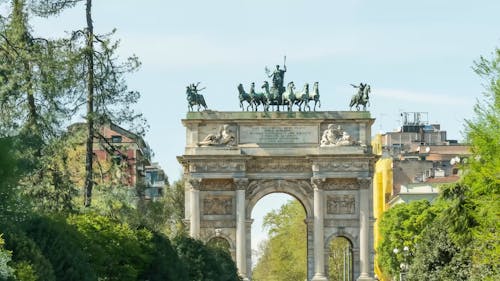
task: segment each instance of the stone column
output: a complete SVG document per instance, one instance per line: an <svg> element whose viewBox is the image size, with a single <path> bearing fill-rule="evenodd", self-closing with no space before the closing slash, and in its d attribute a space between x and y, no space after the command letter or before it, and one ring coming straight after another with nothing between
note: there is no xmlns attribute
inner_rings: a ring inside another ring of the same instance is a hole
<svg viewBox="0 0 500 281"><path fill-rule="evenodd" d="M236 187L236 262L239 273L243 280L248 280L247 274L246 241L246 225L245 202L245 196L246 188L248 184L248 179L244 178L239 178L234 180Z"/></svg>
<svg viewBox="0 0 500 281"><path fill-rule="evenodd" d="M201 184L202 179L189 179L190 189L190 236L194 238L198 239L200 235L200 206L199 191Z"/></svg>
<svg viewBox="0 0 500 281"><path fill-rule="evenodd" d="M359 213L360 219L359 237L360 241L359 245L360 263L360 275L356 281L373 281L373 279L370 275L369 271L370 265L369 252L370 254L369 243L369 235L370 231L369 216L370 216L369 209L369 193L370 189L369 189L371 182L371 178L363 178L358 180L360 188L360 209Z"/></svg>
<svg viewBox="0 0 500 281"><path fill-rule="evenodd" d="M324 192L322 188L323 183L325 182L325 178L314 178L311 180L314 190L314 233L313 241L314 247L314 275L311 281L327 281L327 277L325 276L324 235L324 210L323 206L324 196Z"/></svg>

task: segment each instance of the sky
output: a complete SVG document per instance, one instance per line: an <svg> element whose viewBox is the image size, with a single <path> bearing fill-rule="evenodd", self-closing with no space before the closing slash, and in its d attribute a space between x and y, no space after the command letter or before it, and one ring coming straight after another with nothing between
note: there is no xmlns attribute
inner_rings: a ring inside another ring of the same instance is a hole
<svg viewBox="0 0 500 281"><path fill-rule="evenodd" d="M241 82L247 90L252 81L259 85L266 79L264 68L282 64L285 55L287 70L284 83L292 81L300 87L305 83L319 82L322 111L349 110L348 104L355 91L349 84L367 83L371 85L371 116L376 119L371 133L392 131L399 126L400 112L428 112L430 123L440 123L442 128L448 132L448 139L463 140L464 118L473 118L473 106L484 90L482 82L472 70L473 62L481 56L490 57L495 47L500 47L500 0L459 1L455 0L386 1L350 0L301 1L297 0L216 0L212 1L130 0L95 0L93 6L94 29L98 33L105 33L117 28L115 38L121 40L119 54L123 59L135 53L143 63L140 70L127 76L129 88L141 92L142 96L137 108L148 120L150 128L145 138L155 153L153 160L160 163L172 181L180 178L182 170L175 157L182 155L185 142L185 129L181 123L187 112L185 88L189 83L198 82L207 89L202 92L210 109L224 111L240 111L236 86ZM85 27L85 8L81 5L48 19L32 18L31 23L35 34L53 37L66 36L65 32ZM277 207L269 203L263 203L264 207Z"/></svg>

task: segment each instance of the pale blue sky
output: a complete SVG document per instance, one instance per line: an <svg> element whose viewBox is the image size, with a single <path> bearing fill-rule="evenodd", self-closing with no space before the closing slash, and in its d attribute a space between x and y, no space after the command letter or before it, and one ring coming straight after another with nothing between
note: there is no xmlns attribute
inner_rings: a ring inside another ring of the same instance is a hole
<svg viewBox="0 0 500 281"><path fill-rule="evenodd" d="M241 82L247 88L251 82L262 83L266 78L263 67L281 63L286 54L288 71L284 79L298 85L319 81L323 110L347 110L350 97L354 92L349 83L368 82L372 87L371 108L372 116L377 119L372 131L390 131L398 126L399 112L404 111L428 111L430 122L439 122L448 133L449 139L462 139L463 118L472 116L472 106L483 90L480 81L470 67L480 55L489 55L496 46L500 46L500 1L361 1L265 1L261 0L247 1L169 1L95 0L94 5L94 24L97 32L105 33L116 27L121 44L120 55L137 54L143 63L142 68L129 76L129 87L143 93L138 109L145 113L151 127L145 138L155 152L155 161L159 162L172 180L180 177L181 169L174 156L183 154L184 130L180 121L186 114L185 85L199 81L207 88L203 93L210 109L217 110L239 110L236 85ZM34 33L58 36L69 30L83 27L85 22L84 10L81 6L64 12L61 16L47 20L33 19Z"/></svg>
<svg viewBox="0 0 500 281"><path fill-rule="evenodd" d="M372 87L371 108L372 116L377 119L371 132L390 131L398 126L399 112L404 111L427 111L431 122L439 122L448 133L448 139L462 139L463 119L472 117L472 106L483 90L481 83L470 67L481 54L489 57L495 46L500 46L500 0L459 1L455 0L385 1L331 1L258 0L248 1L226 0L222 1L96 0L94 4L94 23L96 32L105 33L117 27L117 38L121 39L120 55L137 54L143 63L142 69L128 77L130 88L141 92L143 96L137 108L145 114L151 127L145 138L155 152L155 161L159 162L172 180L179 178L181 169L175 157L183 153L185 131L180 121L186 115L185 85L200 81L207 88L203 93L210 109L239 111L236 85L241 82L248 89L250 82L262 83L265 78L264 67L280 64L286 54L288 71L284 81L294 81L296 85L319 81L323 110L348 110L348 103L353 92L350 83L368 82ZM85 22L84 8L80 6L49 20L33 19L34 33L58 36L66 31L83 27ZM256 216L260 217L279 200L262 200L264 206ZM254 227L261 223L256 221Z"/></svg>
<svg viewBox="0 0 500 281"><path fill-rule="evenodd" d="M347 110L350 97L354 92L349 83L368 82L372 87L371 108L372 116L377 119L372 131L390 131L398 126L399 112L404 111L428 111L430 122L439 122L448 133L449 139L462 139L463 118L472 116L472 106L483 90L480 81L470 67L480 55L489 55L496 46L500 46L500 1L489 0L469 1L297 1L283 0L225 1L95 0L94 5L94 20L96 32L105 33L117 27L117 38L121 39L120 53L124 57L131 54L138 55L143 64L139 72L129 75L129 87L142 92L142 99L137 108L146 115L151 126L146 139L155 152L155 158L165 169L171 179L178 179L182 170L174 157L183 153L184 129L180 121L186 114L185 86L192 82L201 81L207 88L203 93L210 109L217 110L239 110L236 85L241 82L247 88L253 80L259 85L266 78L263 67L282 63L284 54L287 58L286 81L294 81L296 85L319 81L323 110ZM49 20L34 19L34 32L56 36L85 25L84 10L81 5Z"/></svg>

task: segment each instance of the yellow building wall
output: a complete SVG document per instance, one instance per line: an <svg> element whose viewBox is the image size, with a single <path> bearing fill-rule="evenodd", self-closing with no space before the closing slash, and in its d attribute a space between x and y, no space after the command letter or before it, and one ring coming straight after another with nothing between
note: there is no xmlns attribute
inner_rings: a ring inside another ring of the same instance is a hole
<svg viewBox="0 0 500 281"><path fill-rule="evenodd" d="M385 198L393 194L393 162L391 157L382 157L376 162L373 183L373 212L375 220L374 227L374 242L375 252L382 238L378 228L378 223L382 213L388 209L388 206L385 202ZM382 139L380 134L377 134L372 142L373 154L382 155ZM384 277L378 265L376 255L375 258L375 274L378 276L379 280L388 281L390 280Z"/></svg>

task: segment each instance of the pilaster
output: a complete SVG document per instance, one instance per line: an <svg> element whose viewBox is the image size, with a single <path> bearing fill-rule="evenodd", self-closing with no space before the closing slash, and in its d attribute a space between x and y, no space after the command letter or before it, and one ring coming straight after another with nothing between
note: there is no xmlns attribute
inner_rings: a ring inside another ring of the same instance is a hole
<svg viewBox="0 0 500 281"><path fill-rule="evenodd" d="M323 178L312 178L311 183L314 189L314 196L313 200L314 208L314 275L311 281L328 281L327 277L325 276L324 235L324 207L323 209L324 195L323 185L327 179Z"/></svg>
<svg viewBox="0 0 500 281"><path fill-rule="evenodd" d="M360 195L360 209L359 213L360 225L359 231L360 231L359 237L360 241L360 275L356 281L372 281L373 279L370 275L369 271L370 267L370 261L369 256L370 252L369 245L370 221L369 223L370 213L370 208L369 204L370 192L371 178L358 178L359 187Z"/></svg>
<svg viewBox="0 0 500 281"><path fill-rule="evenodd" d="M239 273L243 280L248 280L247 273L247 262L246 247L247 249L246 240L246 232L247 228L246 226L245 201L245 196L246 188L249 182L247 178L235 178L234 182L236 186L236 221L237 219L236 228L236 261Z"/></svg>
<svg viewBox="0 0 500 281"><path fill-rule="evenodd" d="M196 239L200 238L200 201L199 196L200 188L202 183L202 179L197 178L193 178L188 180L190 187L190 236Z"/></svg>

